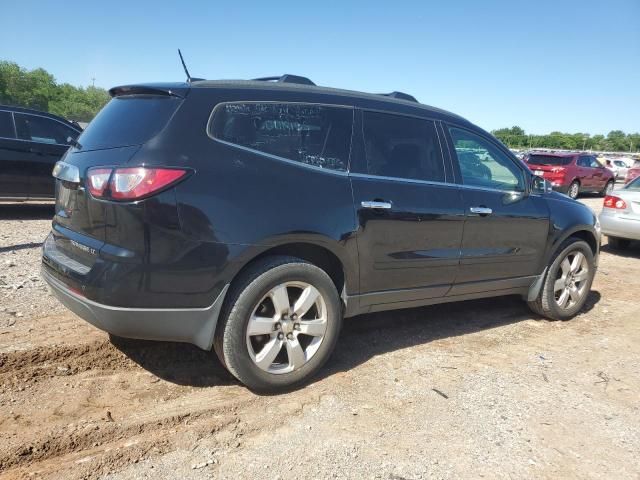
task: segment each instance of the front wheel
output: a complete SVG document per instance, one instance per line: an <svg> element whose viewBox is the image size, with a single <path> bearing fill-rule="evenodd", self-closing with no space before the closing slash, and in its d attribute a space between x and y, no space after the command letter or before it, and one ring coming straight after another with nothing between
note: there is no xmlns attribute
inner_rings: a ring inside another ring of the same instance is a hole
<svg viewBox="0 0 640 480"><path fill-rule="evenodd" d="M341 303L335 286L330 277L320 268L301 259L277 256L269 258L254 265L237 280L225 302L226 306L217 329L214 348L221 361L235 377L250 388L257 391L275 391L289 388L306 381L318 371L329 357L335 347L342 321Z"/></svg>
<svg viewBox="0 0 640 480"><path fill-rule="evenodd" d="M561 246L549 265L543 285L537 299L528 303L532 310L542 316L556 320L569 320L579 312L585 303L591 287L595 273L595 266L593 253L589 245L584 241L569 237Z"/></svg>

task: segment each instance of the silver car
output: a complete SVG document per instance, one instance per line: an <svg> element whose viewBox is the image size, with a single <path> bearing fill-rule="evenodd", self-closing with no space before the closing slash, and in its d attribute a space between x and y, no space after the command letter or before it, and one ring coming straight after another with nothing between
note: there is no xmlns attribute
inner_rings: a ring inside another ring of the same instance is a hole
<svg viewBox="0 0 640 480"><path fill-rule="evenodd" d="M603 209L599 216L602 234L608 235L609 245L614 248L627 248L631 240L640 240L640 176L623 187L614 191L605 198Z"/></svg>

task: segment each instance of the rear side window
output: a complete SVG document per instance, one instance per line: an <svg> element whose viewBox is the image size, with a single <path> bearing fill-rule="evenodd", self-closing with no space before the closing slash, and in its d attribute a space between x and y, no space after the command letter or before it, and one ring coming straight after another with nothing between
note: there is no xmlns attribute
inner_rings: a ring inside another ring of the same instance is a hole
<svg viewBox="0 0 640 480"><path fill-rule="evenodd" d="M347 170L351 141L353 112L350 108L291 103L224 103L217 106L209 126L209 133L212 137L229 143L286 159L317 167L343 171Z"/></svg>
<svg viewBox="0 0 640 480"><path fill-rule="evenodd" d="M68 127L57 121L47 118L39 116L27 114L15 113L14 115L17 134L19 139L42 143L66 145L68 137L77 138L78 132Z"/></svg>
<svg viewBox="0 0 640 480"><path fill-rule="evenodd" d="M84 150L126 146L143 144L156 135L163 129L183 100L174 96L158 95L126 95L113 98L98 114L89 124L78 140Z"/></svg>
<svg viewBox="0 0 640 480"><path fill-rule="evenodd" d="M0 111L0 138L15 138L15 136L12 117L10 112L4 111Z"/></svg>
<svg viewBox="0 0 640 480"><path fill-rule="evenodd" d="M369 174L374 175L419 180L445 182L445 176L444 164L435 126L433 121L391 114L365 111L363 115L363 126L366 156Z"/></svg>

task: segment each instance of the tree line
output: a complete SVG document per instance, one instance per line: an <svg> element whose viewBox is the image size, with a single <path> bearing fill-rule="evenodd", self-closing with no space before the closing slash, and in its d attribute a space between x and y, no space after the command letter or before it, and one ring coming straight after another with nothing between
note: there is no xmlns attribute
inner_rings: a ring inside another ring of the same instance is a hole
<svg viewBox="0 0 640 480"><path fill-rule="evenodd" d="M57 83L53 75L41 68L27 70L12 62L0 61L0 104L26 107L48 112L59 115L71 120L83 122L89 122L110 99L108 92L104 89L92 86L84 88L71 85L67 83Z"/></svg>
<svg viewBox="0 0 640 480"><path fill-rule="evenodd" d="M619 130L610 131L607 135L592 135L585 133L573 133L554 132L544 135L538 135L526 134L522 128L515 126L510 128L504 128L492 131L494 135L510 148L525 149L545 148L573 150L585 150L631 152L640 152L640 133L632 133L628 134Z"/></svg>
<svg viewBox="0 0 640 480"><path fill-rule="evenodd" d="M78 87L65 83L57 83L53 75L41 68L28 70L15 63L7 61L0 61L0 104L22 106L57 114L74 121L89 122L110 99L108 92L104 89L92 86ZM574 133L552 132L546 135L538 135L526 134L522 128L516 126L509 128L502 128L491 132L510 148L552 148L574 150L588 150L634 152L640 152L640 133L627 134L619 130L610 131L607 135L592 135L584 133Z"/></svg>

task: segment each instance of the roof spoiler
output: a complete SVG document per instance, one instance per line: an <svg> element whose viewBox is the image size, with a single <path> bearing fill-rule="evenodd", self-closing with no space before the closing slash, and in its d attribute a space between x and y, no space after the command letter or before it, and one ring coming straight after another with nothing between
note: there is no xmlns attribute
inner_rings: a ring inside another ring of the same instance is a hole
<svg viewBox="0 0 640 480"><path fill-rule="evenodd" d="M111 88L108 92L112 98L125 95L156 95L173 96L181 98L184 98L186 88L182 89L173 87L164 87L160 85L124 85Z"/></svg>

